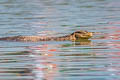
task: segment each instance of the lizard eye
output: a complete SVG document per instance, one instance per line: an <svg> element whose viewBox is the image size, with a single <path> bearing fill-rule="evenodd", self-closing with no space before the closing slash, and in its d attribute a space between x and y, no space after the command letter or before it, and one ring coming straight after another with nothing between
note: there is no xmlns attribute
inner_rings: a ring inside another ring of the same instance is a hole
<svg viewBox="0 0 120 80"><path fill-rule="evenodd" d="M76 33L84 34L88 32L86 31L77 31Z"/></svg>

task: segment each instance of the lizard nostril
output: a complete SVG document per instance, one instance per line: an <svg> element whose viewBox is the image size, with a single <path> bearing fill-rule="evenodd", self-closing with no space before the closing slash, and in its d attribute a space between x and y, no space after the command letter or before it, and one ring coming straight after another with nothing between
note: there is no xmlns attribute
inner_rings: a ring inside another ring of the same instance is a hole
<svg viewBox="0 0 120 80"><path fill-rule="evenodd" d="M89 35L92 36L94 35L90 32Z"/></svg>

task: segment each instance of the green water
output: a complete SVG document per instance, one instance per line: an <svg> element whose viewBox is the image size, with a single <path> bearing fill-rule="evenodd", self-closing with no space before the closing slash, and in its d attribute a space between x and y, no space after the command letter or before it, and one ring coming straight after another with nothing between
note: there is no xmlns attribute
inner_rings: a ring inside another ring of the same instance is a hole
<svg viewBox="0 0 120 80"><path fill-rule="evenodd" d="M0 0L0 37L12 36L21 35L29 35L52 36L59 36L69 34L77 30L86 30L90 32L97 32L92 38L86 41L70 42L72 41L61 41L25 42L14 42L0 41L0 80L120 80L120 23L120 0Z"/></svg>

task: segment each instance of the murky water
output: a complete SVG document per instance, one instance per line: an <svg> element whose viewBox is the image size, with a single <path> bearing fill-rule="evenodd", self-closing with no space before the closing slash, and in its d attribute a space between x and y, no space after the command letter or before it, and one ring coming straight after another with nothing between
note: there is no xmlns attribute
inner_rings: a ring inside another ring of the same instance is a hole
<svg viewBox="0 0 120 80"><path fill-rule="evenodd" d="M120 80L120 18L120 0L56 0L0 0L0 37L10 36L23 35L29 35L52 36L57 36L69 34L77 30L86 30L92 32L97 32L92 39L85 41L76 42L66 41L59 41L37 42L14 42L0 41L0 80Z"/></svg>

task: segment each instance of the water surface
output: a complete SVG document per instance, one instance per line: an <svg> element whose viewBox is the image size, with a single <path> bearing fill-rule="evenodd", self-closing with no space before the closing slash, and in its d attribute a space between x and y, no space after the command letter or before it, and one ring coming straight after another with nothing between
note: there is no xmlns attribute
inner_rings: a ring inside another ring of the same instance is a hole
<svg viewBox="0 0 120 80"><path fill-rule="evenodd" d="M91 0L93 1L87 0L58 0L60 1L52 0L0 0L0 37L12 36L21 35L29 35L52 36L59 36L69 34L77 30L86 30L92 32L98 32L90 40L77 42L65 41L60 41L34 42L14 42L0 41L0 79L3 80L120 80L120 44L120 18L119 14L120 14L120 0Z"/></svg>

